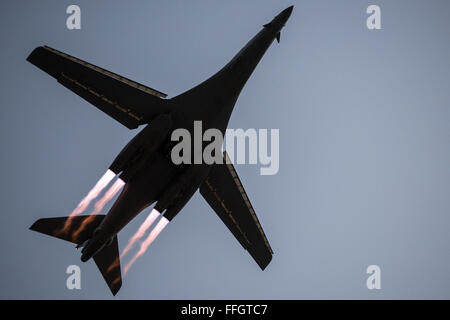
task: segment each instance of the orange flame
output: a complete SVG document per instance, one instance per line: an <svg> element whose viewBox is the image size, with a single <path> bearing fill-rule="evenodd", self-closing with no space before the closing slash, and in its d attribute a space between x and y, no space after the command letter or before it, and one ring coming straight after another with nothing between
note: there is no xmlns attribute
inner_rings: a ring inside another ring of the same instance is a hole
<svg viewBox="0 0 450 320"><path fill-rule="evenodd" d="M117 277L116 277L114 281L113 281L111 285L116 285L121 279L121 277L119 276Z"/></svg>
<svg viewBox="0 0 450 320"><path fill-rule="evenodd" d="M101 178L89 192L80 202L77 206L72 212L69 216L65 223L63 227L59 232L62 233L67 233L72 223L73 217L74 217L82 213L87 209L91 202L91 201L95 199L110 182L115 176L114 172L108 169L104 175Z"/></svg>
<svg viewBox="0 0 450 320"><path fill-rule="evenodd" d="M108 268L106 272L108 273L112 271L112 270L116 268L120 265L120 260L118 256L114 261Z"/></svg>
<svg viewBox="0 0 450 320"><path fill-rule="evenodd" d="M95 217L94 215L90 215L85 219L83 221L76 231L72 234L72 241L76 242L77 241L80 234L84 229L87 225L88 225L93 221Z"/></svg>
<svg viewBox="0 0 450 320"><path fill-rule="evenodd" d="M145 253L147 249L169 222L168 218L162 217L161 219L145 240L145 241L141 243L139 251L136 254L128 263L125 267L124 271L125 275L131 267L136 261L137 259Z"/></svg>
<svg viewBox="0 0 450 320"><path fill-rule="evenodd" d="M72 237L74 241L77 240L80 234L84 229L84 228L92 222L97 214L101 211L104 207L117 193L123 186L126 183L119 178L108 190L102 198L96 202L93 213L88 218L84 219L78 229L74 232Z"/></svg>
<svg viewBox="0 0 450 320"><path fill-rule="evenodd" d="M121 254L121 258L122 258L132 249L136 242L142 238L145 234L148 229L159 216L161 214L155 209L154 208L139 228L137 232L130 239L127 245Z"/></svg>

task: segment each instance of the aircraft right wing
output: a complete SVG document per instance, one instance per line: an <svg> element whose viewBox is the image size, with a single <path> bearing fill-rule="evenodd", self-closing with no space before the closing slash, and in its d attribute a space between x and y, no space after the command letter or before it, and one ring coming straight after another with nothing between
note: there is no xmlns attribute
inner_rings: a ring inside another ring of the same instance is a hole
<svg viewBox="0 0 450 320"><path fill-rule="evenodd" d="M224 164L215 164L200 188L200 193L225 224L239 242L250 254L263 271L271 261L273 252L252 206L237 174L225 151L224 153Z"/></svg>
<svg viewBox="0 0 450 320"><path fill-rule="evenodd" d="M26 60L38 67L55 78L64 86L75 93L130 129L134 129L141 124L146 123L159 114L167 112L169 107L164 99L166 94L128 79L79 59L54 49L47 46L43 46L35 48Z"/></svg>

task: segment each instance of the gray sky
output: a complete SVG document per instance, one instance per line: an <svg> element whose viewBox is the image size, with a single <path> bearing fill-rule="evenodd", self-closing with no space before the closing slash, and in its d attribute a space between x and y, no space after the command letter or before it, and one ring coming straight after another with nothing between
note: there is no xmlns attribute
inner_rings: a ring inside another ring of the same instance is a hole
<svg viewBox="0 0 450 320"><path fill-rule="evenodd" d="M272 262L263 273L197 193L126 276L117 298L160 299L201 298L205 299L240 298L252 299L353 298L450 298L449 216L450 212L450 158L449 1L376 0L312 1L80 1L83 29L70 32L65 26L67 1L11 1L1 6L1 134L2 202L1 229L0 298L112 298L92 260L82 265L74 245L27 230L37 218L68 215L136 131L129 131L24 60L34 47L45 44L167 93L171 97L199 83L220 69L259 29L285 7L295 3L295 9L281 36L281 43L272 45L242 92L230 122L230 128L280 128L280 172L274 176L261 176L256 165L240 165L236 168L275 252ZM82 267L82 290L66 290L66 267L75 263ZM369 31L366 27L366 7L378 3L382 11L382 30ZM366 267L372 264L381 266L382 290L366 289ZM144 212L118 235L122 248L146 216Z"/></svg>

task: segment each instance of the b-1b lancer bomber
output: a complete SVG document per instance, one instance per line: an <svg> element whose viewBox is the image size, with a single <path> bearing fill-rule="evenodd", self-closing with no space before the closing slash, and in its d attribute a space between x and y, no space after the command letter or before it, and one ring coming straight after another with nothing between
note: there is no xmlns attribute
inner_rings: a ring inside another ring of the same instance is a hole
<svg viewBox="0 0 450 320"><path fill-rule="evenodd" d="M194 121L201 121L203 129L217 129L224 135L235 104L242 89L266 51L275 39L280 43L280 33L291 14L293 5L280 13L260 30L222 69L205 81L178 96L166 100L166 94L46 46L36 47L27 60L56 79L62 85L90 103L129 129L145 126L122 150L101 179L68 217L40 219L31 226L31 230L72 242L81 250L81 259L84 263L92 257L113 294L117 293L122 283L120 260L135 244L139 244L139 250L130 262L125 266L124 271L139 257L165 227L182 209L198 189L202 196L263 271L271 260L273 252L239 178L226 153L223 153L224 163L176 164L171 160L171 151L175 145L170 136L175 129L184 128L194 136ZM117 236L118 232L143 210L154 203L156 203L145 221L120 255ZM106 216L101 212L106 203L119 192L123 188ZM84 210L97 198L92 214L83 215ZM145 239L147 230L155 221L159 221ZM104 189L111 183L111 188Z"/></svg>

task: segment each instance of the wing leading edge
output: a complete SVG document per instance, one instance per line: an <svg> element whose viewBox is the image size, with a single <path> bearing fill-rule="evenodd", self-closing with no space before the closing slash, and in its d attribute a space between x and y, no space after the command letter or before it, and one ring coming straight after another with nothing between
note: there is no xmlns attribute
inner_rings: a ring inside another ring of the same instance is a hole
<svg viewBox="0 0 450 320"><path fill-rule="evenodd" d="M260 267L264 270L271 260L273 252L252 206L237 174L225 151L224 154L224 164L216 164L211 170L209 175L200 188L200 193L225 224L239 242L250 254Z"/></svg>
<svg viewBox="0 0 450 320"><path fill-rule="evenodd" d="M165 100L166 94L116 74L54 49L47 46L42 46L34 49L27 59L31 63L57 79L61 84L98 108L128 128L133 129L144 123L148 122L157 115L161 113L165 113L169 111Z"/></svg>

